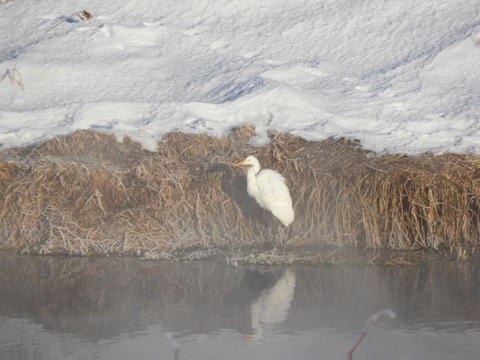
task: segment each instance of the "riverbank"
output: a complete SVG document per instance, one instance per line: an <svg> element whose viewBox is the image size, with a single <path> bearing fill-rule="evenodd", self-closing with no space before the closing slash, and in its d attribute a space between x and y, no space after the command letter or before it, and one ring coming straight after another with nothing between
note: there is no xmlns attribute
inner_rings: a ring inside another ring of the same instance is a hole
<svg viewBox="0 0 480 360"><path fill-rule="evenodd" d="M3 205L0 211L0 250L32 254L62 254L81 255L120 254L163 258L163 254L223 251L234 253L244 249L301 253L304 248L319 247L401 250L429 250L466 259L477 252L480 229L480 162L478 156L448 154L437 156L423 154L416 156L380 155L364 150L355 140L335 139L313 142L289 134L272 133L268 144L256 147L251 144L256 134L252 126L242 126L223 138L170 132L159 143L157 152L148 151L126 137L120 141L113 135L84 130L30 147L8 149L0 152L0 195ZM247 195L245 177L241 170L225 165L251 154L257 156L264 167L275 169L285 176L292 195L296 219L287 229L281 226L271 214L263 210Z"/></svg>

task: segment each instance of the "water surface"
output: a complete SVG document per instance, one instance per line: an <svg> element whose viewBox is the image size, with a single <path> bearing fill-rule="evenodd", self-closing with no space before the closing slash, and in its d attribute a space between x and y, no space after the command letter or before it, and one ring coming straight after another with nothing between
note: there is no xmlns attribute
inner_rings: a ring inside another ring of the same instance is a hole
<svg viewBox="0 0 480 360"><path fill-rule="evenodd" d="M363 342L353 354L353 359L477 359L480 353L480 284L478 268L474 263L438 262L416 266L394 267L363 265L275 268L228 267L214 262L175 264L129 258L86 258L32 257L4 254L0 256L0 359L175 359L175 342L179 348L178 358L182 360L199 359L344 359L360 335L369 316L388 307L398 314L396 318L381 317L373 324Z"/></svg>

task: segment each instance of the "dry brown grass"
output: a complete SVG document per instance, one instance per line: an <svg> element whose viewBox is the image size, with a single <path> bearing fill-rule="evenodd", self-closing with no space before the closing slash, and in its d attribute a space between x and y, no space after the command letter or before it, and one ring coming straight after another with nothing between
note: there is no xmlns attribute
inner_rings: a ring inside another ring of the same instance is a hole
<svg viewBox="0 0 480 360"><path fill-rule="evenodd" d="M464 258L478 249L480 215L480 161L478 157L453 155L379 156L364 150L354 141L342 139L312 142L290 135L272 133L270 144L256 148L248 144L255 130L250 126L245 126L222 138L174 133L165 136L155 153L148 152L127 138L120 144L113 135L82 131L29 148L10 149L0 153L0 249L37 253L100 254L115 253L143 255L146 251L171 252L183 250L237 249L243 247L263 247L267 245L281 249L317 245L360 246L397 249L431 249L453 251ZM285 175L292 193L296 217L292 225L285 229L247 195L244 173L224 163L241 159L249 154L257 155L264 167L274 168Z"/></svg>

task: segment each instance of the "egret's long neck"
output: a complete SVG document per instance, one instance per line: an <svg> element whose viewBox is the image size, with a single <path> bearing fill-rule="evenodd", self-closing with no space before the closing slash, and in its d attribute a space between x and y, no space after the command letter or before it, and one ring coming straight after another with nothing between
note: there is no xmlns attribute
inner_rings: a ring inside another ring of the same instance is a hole
<svg viewBox="0 0 480 360"><path fill-rule="evenodd" d="M258 189L256 175L259 171L259 167L252 166L248 168L247 173L247 188L249 195L254 196L254 194L258 192Z"/></svg>

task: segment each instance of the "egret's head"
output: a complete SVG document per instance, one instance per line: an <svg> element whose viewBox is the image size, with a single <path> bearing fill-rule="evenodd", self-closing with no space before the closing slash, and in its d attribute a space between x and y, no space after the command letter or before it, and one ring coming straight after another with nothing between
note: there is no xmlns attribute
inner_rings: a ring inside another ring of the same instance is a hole
<svg viewBox="0 0 480 360"><path fill-rule="evenodd" d="M236 167L247 167L249 168L249 172L254 172L252 173L257 174L260 170L260 164L258 160L255 156L249 156L245 159L237 163L233 164L232 165Z"/></svg>
<svg viewBox="0 0 480 360"><path fill-rule="evenodd" d="M234 164L233 165L233 166L238 167L254 167L259 166L259 162L257 158L251 155L252 156L249 156L245 159L241 161Z"/></svg>

